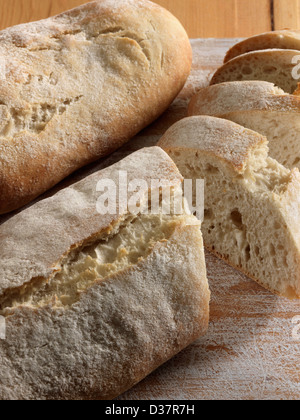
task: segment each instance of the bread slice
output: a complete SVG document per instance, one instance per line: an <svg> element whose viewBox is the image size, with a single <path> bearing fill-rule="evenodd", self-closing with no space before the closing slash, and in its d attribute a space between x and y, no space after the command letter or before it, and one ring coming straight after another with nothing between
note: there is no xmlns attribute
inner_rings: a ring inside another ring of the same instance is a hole
<svg viewBox="0 0 300 420"><path fill-rule="evenodd" d="M98 0L46 20L13 27L0 32L0 68L6 70L0 81L0 214L20 208L79 168L116 150L165 111L183 87L191 69L192 54L188 36L179 21L166 10L147 0Z"/></svg>
<svg viewBox="0 0 300 420"><path fill-rule="evenodd" d="M161 206L156 214L148 211L148 194L171 191L171 197L182 193L182 178L172 160L158 147L139 151L111 167L97 173L18 214L0 226L1 245L0 250L0 314L6 318L6 341L0 341L0 396L2 400L13 399L112 399L134 385L159 366L207 331L209 313L209 295L202 238L198 220L187 212L181 215L163 213ZM124 200L118 200L117 214L100 215L95 208L101 194L97 190L98 181L111 180L125 193L119 182L120 171L128 173L128 183L144 180L147 184L133 190L129 197L138 193L140 201L140 214L130 213ZM151 187L151 180L161 180L161 187Z"/></svg>
<svg viewBox="0 0 300 420"><path fill-rule="evenodd" d="M288 168L298 167L300 170L300 96L292 95L287 94L282 90L267 82L255 81L244 81L242 82L228 82L202 89L191 100L188 112L188 116L201 115L208 115L230 120L245 127L258 132L267 137L269 141L270 156L275 159Z"/></svg>
<svg viewBox="0 0 300 420"><path fill-rule="evenodd" d="M263 50L268 49L279 49L300 50L300 30L280 30L278 31L268 32L254 36L240 42L235 45L227 52L224 62L225 63L240 55L253 51Z"/></svg>
<svg viewBox="0 0 300 420"><path fill-rule="evenodd" d="M297 63L294 62L295 57L300 56L300 52L295 50L288 50L274 49L272 50L266 50L250 52L239 56L226 63L219 69L215 73L211 81L211 85L225 82L249 80L259 80L273 83L288 93L293 93L297 88L299 79L294 78L293 75L294 70Z"/></svg>
<svg viewBox="0 0 300 420"><path fill-rule="evenodd" d="M169 129L159 144L172 158L185 178L192 179L206 179L205 206L205 218L202 228L205 245L213 252L272 292L290 298L300 298L300 174L297 168L290 171L268 156L267 139L257 133L244 128L230 121L206 116L197 116L182 120Z"/></svg>

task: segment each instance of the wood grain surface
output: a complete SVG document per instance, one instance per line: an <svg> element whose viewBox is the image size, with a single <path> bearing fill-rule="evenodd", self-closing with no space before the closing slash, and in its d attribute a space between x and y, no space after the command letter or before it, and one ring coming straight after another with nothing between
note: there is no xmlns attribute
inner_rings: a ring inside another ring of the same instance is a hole
<svg viewBox="0 0 300 420"><path fill-rule="evenodd" d="M193 400L296 400L300 399L300 371L299 367L300 343L300 302L277 297L266 291L249 279L207 252L206 258L209 282L212 294L210 324L208 334L167 363L131 390L121 396L119 400ZM191 75L182 93L166 113L156 122L144 130L127 145L106 159L76 173L47 194L47 196L95 171L108 166L140 148L155 145L166 130L176 121L186 116L188 102L193 94L202 87L207 86L213 73L222 62L226 51L238 40L193 40L194 63ZM0 224L11 216L1 216Z"/></svg>
<svg viewBox="0 0 300 420"><path fill-rule="evenodd" d="M290 28L294 28L299 29L300 27L300 0L274 0L274 25L276 29Z"/></svg>
<svg viewBox="0 0 300 420"><path fill-rule="evenodd" d="M300 29L300 0L177 0L153 0L157 3L167 8L179 18L187 30L191 38L205 37L216 37L220 38L231 37L245 37L274 29L291 28ZM0 29L17 24L45 18L87 2L84 0L0 0Z"/></svg>
<svg viewBox="0 0 300 420"><path fill-rule="evenodd" d="M239 36L244 37L250 36L254 34L271 30L271 4L269 0L209 0L159 0L155 1L170 10L173 14L179 18L187 30L190 38L205 37L214 37L218 38Z"/></svg>

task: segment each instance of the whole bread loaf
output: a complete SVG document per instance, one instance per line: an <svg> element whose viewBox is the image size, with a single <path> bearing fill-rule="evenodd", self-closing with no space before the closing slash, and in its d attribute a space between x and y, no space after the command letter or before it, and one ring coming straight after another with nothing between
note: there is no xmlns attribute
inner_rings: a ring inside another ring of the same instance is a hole
<svg viewBox="0 0 300 420"><path fill-rule="evenodd" d="M6 340L0 340L0 399L112 399L128 389L207 331L209 313L209 294L202 237L198 220L187 212L177 215L171 209L168 214L159 207L157 212L149 212L149 192L158 194L173 191L172 197L178 194L182 198L182 177L171 159L159 148L147 148L131 155L115 165L97 173L16 215L0 226L0 312L6 322ZM99 214L95 207L100 197L99 181L114 182L117 200L116 213ZM138 193L141 213L129 213L126 201L119 197L119 190L124 188L120 182L120 171L128 174L128 183L139 181L140 187L132 189L129 199ZM160 180L161 188L152 184L152 180Z"/></svg>
<svg viewBox="0 0 300 420"><path fill-rule="evenodd" d="M182 88L190 72L192 55L189 40L185 31L176 18L163 8L147 0L98 0L46 20L16 26L0 32L0 133L0 214L21 207L79 168L115 150L159 116L170 104Z"/></svg>

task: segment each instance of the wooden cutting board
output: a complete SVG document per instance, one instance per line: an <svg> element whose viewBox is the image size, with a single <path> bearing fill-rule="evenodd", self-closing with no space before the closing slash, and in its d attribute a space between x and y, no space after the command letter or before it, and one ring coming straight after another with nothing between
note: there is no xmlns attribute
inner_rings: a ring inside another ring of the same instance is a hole
<svg viewBox="0 0 300 420"><path fill-rule="evenodd" d="M238 399L289 399L298 400L300 396L300 326L300 302L288 300L274 296L246 277L213 256L207 252L207 269L212 294L210 327L207 335L192 345L128 392L118 399L123 400L148 400L171 399L179 400ZM59 189L74 182L91 173L109 165L140 148L155 145L167 128L181 118L186 117L186 110L189 99L198 89L207 85L212 74L221 63L227 49L238 41L233 39L221 40L192 40L194 55L193 70L185 88L179 97L165 114L155 123L143 131L127 145L106 159L74 174L45 196L51 195ZM0 224L4 222L9 216L1 216Z"/></svg>

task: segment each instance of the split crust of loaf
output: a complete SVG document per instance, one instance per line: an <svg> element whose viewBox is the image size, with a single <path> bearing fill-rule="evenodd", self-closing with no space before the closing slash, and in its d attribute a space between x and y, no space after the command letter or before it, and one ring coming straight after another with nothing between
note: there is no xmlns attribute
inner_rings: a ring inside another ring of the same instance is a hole
<svg viewBox="0 0 300 420"><path fill-rule="evenodd" d="M212 79L211 85L232 81L257 80L266 81L274 84L290 94L294 93L297 88L299 80L293 77L293 73L296 65L293 61L295 57L300 56L300 52L297 50L272 49L274 50L265 50L246 53L231 60L224 64L221 68L217 70Z"/></svg>
<svg viewBox="0 0 300 420"><path fill-rule="evenodd" d="M257 81L245 81L243 82L229 82L211 86L200 91L192 98L189 108L188 116L203 115L208 115L230 120L251 130L256 131L268 138L269 142L270 156L285 166L291 169L297 166L300 170L300 96L286 94L282 89L278 88L272 83Z"/></svg>
<svg viewBox="0 0 300 420"><path fill-rule="evenodd" d="M300 298L300 204L300 175L297 168L290 171L268 156L267 138L229 121L206 116L183 119L168 130L159 144L172 158L185 178L204 178L206 182L205 211L205 218L202 229L205 244L209 249L235 267L245 273L266 288L277 294L291 298Z"/></svg>
<svg viewBox="0 0 300 420"><path fill-rule="evenodd" d="M254 36L242 41L231 48L226 55L224 62L225 63L231 60L240 55L253 51L263 50L270 49L281 49L300 50L300 31L294 30L281 30L261 34Z"/></svg>
<svg viewBox="0 0 300 420"><path fill-rule="evenodd" d="M22 212L1 225L0 272L0 314L6 317L7 339L0 342L0 399L112 399L134 385L163 363L207 331L209 312L209 295L202 238L197 219L187 213L181 216L143 213L147 207L149 189L140 189L142 215L129 214L123 202L119 201L117 215L99 215L96 210L96 201L99 195L96 190L97 182L102 179L113 179L118 184L118 171L128 170L128 180L143 179L150 185L150 179L161 179L163 189L171 188L174 193L181 188L182 178L171 159L159 148L149 148L135 153L117 164L95 174Z"/></svg>
<svg viewBox="0 0 300 420"><path fill-rule="evenodd" d="M9 212L26 204L77 169L114 151L163 113L181 90L190 72L192 56L191 47L186 33L178 20L163 8L146 0L100 0L91 2L57 16L37 22L20 25L0 31L0 58L5 66L5 75L0 82L0 214Z"/></svg>

